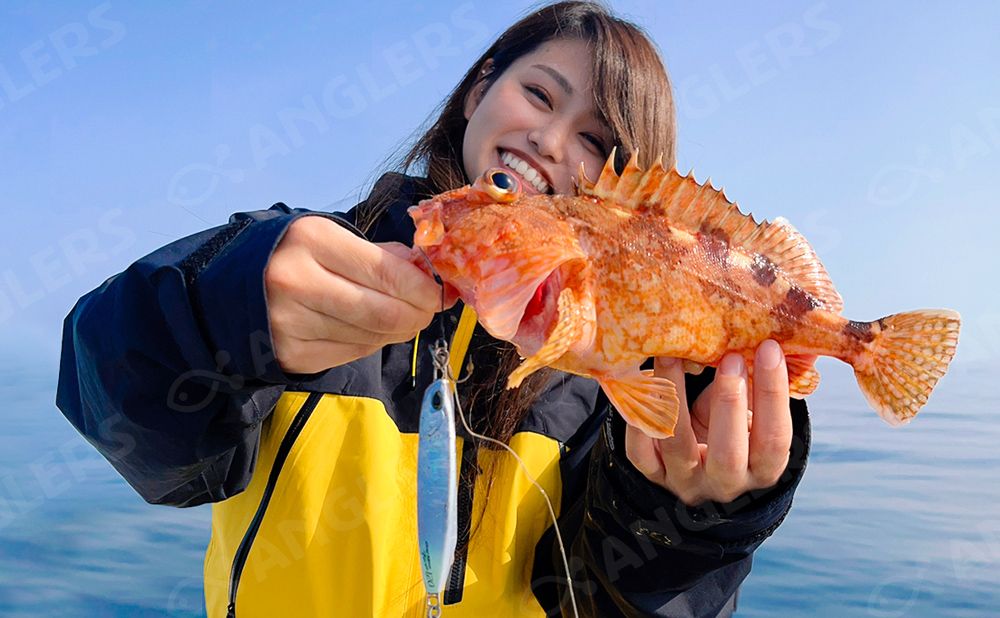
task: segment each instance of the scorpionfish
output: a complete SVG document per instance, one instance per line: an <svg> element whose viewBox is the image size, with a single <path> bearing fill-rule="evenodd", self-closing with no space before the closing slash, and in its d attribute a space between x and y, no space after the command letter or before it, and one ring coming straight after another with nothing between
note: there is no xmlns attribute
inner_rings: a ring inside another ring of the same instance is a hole
<svg viewBox="0 0 1000 618"><path fill-rule="evenodd" d="M842 300L809 242L783 218L758 223L709 183L664 167L659 160L643 171L634 155L619 175L613 167L613 152L595 183L588 179L581 164L575 195L523 195L516 179L499 168L489 170L471 185L434 196L408 210L416 225L412 262L439 275L450 294L456 294L477 312L480 324L495 338L513 342L524 361L508 378L508 387L517 387L526 376L545 366L595 379L625 420L657 439L673 435L679 404L674 383L639 368L650 357L681 357L690 372L717 365L728 351L741 352L751 376L755 348L767 338L777 340L786 355L790 395L800 398L813 392L820 380L814 365L819 354L849 362L867 402L892 426L908 422L924 404L955 353L961 317L952 310L921 310L895 314L872 321L853 321L841 316Z"/></svg>

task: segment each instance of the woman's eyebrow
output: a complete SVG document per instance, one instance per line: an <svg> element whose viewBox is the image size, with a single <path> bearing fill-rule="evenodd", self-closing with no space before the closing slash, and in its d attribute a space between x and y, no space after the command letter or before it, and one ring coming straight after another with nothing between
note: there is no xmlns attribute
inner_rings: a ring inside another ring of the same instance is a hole
<svg viewBox="0 0 1000 618"><path fill-rule="evenodd" d="M555 69L549 66L541 64L536 64L532 66L546 72L561 86L568 95L573 95L574 90L569 81L559 72Z"/></svg>

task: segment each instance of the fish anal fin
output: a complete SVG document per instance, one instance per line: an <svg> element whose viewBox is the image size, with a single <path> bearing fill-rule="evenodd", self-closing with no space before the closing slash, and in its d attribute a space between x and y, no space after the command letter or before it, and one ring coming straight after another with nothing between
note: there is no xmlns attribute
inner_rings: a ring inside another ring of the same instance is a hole
<svg viewBox="0 0 1000 618"><path fill-rule="evenodd" d="M534 354L524 360L509 376L507 388L517 388L526 377L543 367L551 365L566 353L588 330L587 318L575 291L570 286L561 290L557 303L558 311L557 323L540 349Z"/></svg>
<svg viewBox="0 0 1000 618"><path fill-rule="evenodd" d="M800 399L813 393L820 383L820 373L815 369L816 355L787 355L785 359L788 372L789 384L789 393L792 398Z"/></svg>
<svg viewBox="0 0 1000 618"><path fill-rule="evenodd" d="M673 435L677 420L679 408L679 401L675 385L668 379L654 376L649 373L637 373L624 376L594 376L597 380L613 405L629 424L636 427L650 437L662 439Z"/></svg>

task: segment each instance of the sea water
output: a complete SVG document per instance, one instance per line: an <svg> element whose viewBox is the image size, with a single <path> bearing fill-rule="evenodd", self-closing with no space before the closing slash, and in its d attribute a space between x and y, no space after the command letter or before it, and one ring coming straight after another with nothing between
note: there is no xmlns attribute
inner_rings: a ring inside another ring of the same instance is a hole
<svg viewBox="0 0 1000 618"><path fill-rule="evenodd" d="M984 616L1000 614L1000 412L992 375L986 367L955 365L918 418L905 428L890 429L867 407L848 367L822 358L823 384L809 400L813 430L812 452L791 513L772 538L756 552L752 572L740 591L737 616ZM203 616L202 561L210 526L209 507L181 509L146 505L54 408L56 366L20 365L11 357L0 359L0 396L3 430L0 434L0 615L7 617L66 616Z"/></svg>

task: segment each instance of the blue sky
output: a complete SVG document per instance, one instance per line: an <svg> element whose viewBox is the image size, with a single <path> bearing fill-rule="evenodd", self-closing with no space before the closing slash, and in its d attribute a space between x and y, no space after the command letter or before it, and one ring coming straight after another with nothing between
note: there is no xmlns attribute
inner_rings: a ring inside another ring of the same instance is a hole
<svg viewBox="0 0 1000 618"><path fill-rule="evenodd" d="M277 201L315 209L349 208L382 164L418 128L490 40L532 4L473 1L461 3L411 2L254 6L236 2L148 4L5 2L0 11L0 190L7 232L0 248L0 347L56 365L61 319L78 297L143 254L183 235L224 222L231 212L264 208ZM987 362L1000 358L1000 297L996 290L997 174L1000 158L1000 8L992 2L946 2L818 3L667 2L634 0L610 3L614 9L644 26L662 50L678 94L680 166L725 187L729 196L760 217L785 216L812 240L846 302L845 315L862 320L917 307L955 307L966 319L957 362Z"/></svg>

